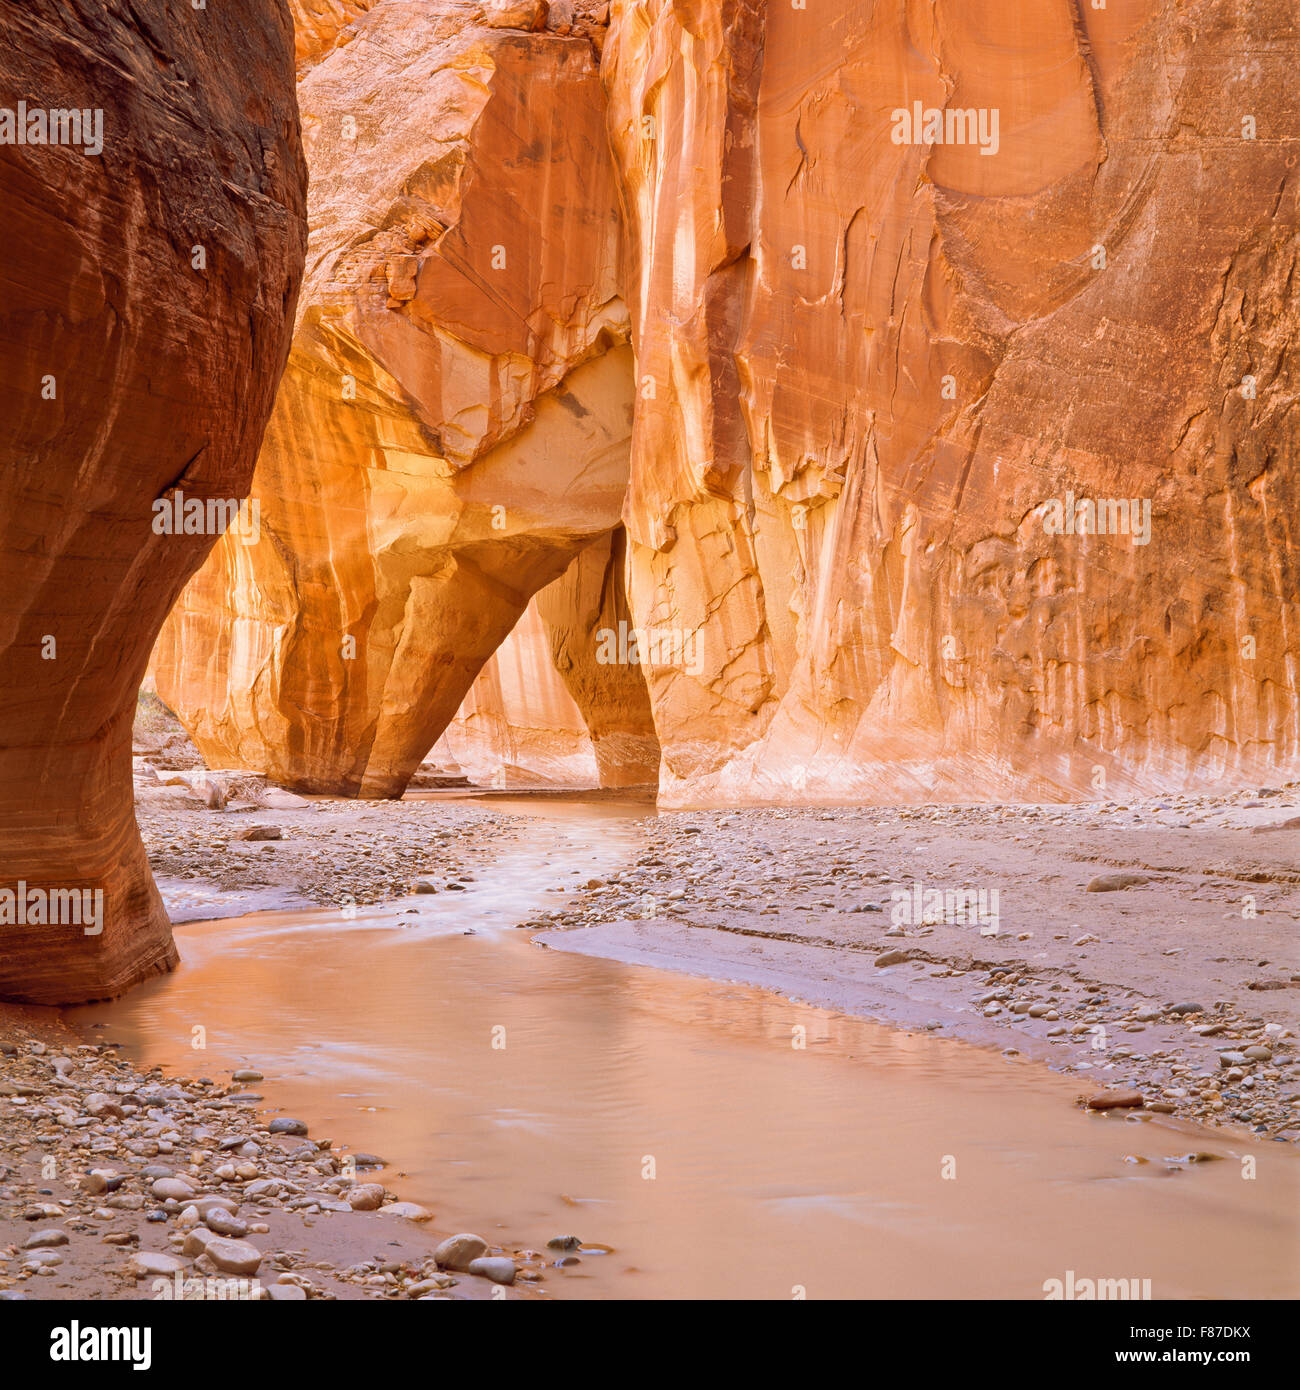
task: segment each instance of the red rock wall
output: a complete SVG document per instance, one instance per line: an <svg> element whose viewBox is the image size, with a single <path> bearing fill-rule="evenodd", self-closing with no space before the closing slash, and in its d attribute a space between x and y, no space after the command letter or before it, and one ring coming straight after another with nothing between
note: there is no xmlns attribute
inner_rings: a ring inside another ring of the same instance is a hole
<svg viewBox="0 0 1300 1390"><path fill-rule="evenodd" d="M602 69L624 195L639 392L628 504L632 604L640 622L695 634L701 670L650 673L668 797L1058 798L1300 776L1296 420L1298 87L1299 38L1291 0L1110 0L919 0L798 8L781 0L615 1ZM1150 501L1151 536L1049 534L1046 503L1075 497ZM894 111L913 107L998 112L998 144L894 143Z"/></svg>
<svg viewBox="0 0 1300 1390"><path fill-rule="evenodd" d="M632 379L626 310L618 292L619 222L594 45L585 37L530 31L536 16L492 13L460 0L386 0L358 18L301 82L300 94L311 172L309 272L293 350L258 469L261 536L252 546L227 537L170 619L154 661L159 693L184 721L209 764L260 770L292 789L370 796L398 796L534 593L559 576L582 548L616 524L626 486Z"/></svg>
<svg viewBox="0 0 1300 1390"><path fill-rule="evenodd" d="M102 110L102 152L71 145L0 145L0 745L0 896L24 881L32 890L103 892L101 930L0 922L0 996L50 1004L110 996L175 962L170 927L147 866L132 812L130 729L150 647L170 605L213 544L213 536L155 534L153 502L177 489L193 499L244 497L287 348L305 241L304 178L293 86L291 27L283 6L261 0L225 0L196 12L186 0L135 6L120 0L0 0L0 106ZM203 246L207 265L195 270L194 246Z"/></svg>

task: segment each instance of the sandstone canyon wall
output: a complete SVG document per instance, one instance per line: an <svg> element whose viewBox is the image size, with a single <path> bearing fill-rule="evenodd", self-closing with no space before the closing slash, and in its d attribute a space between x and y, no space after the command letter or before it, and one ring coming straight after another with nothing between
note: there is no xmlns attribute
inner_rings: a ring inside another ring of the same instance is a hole
<svg viewBox="0 0 1300 1390"><path fill-rule="evenodd" d="M628 508L632 605L642 623L696 635L699 671L649 669L667 797L1060 798L1300 775L1296 298L1299 32L1291 0L1111 0L902 0L796 7L782 0L615 0L603 71L624 198L639 392ZM1151 505L1151 536L1054 533L1070 496Z"/></svg>
<svg viewBox="0 0 1300 1390"><path fill-rule="evenodd" d="M626 487L632 414L632 367L627 312L618 290L619 216L595 47L570 12L562 33L540 30L545 7L522 5L493 10L455 0L386 0L354 18L302 79L299 95L312 178L308 270L293 348L261 457L253 496L261 512L255 544L228 535L175 610L154 657L159 694L186 723L209 764L257 769L294 790L397 796L536 593L560 575L582 549L617 524Z"/></svg>
<svg viewBox="0 0 1300 1390"><path fill-rule="evenodd" d="M156 534L154 500L237 500L245 494L288 344L305 243L304 170L293 91L292 30L285 8L265 0L226 0L198 12L185 0L143 7L116 0L0 0L0 530L0 996L45 1003L108 997L176 961L169 924L151 877L132 814L131 726L151 644L169 608L212 544L212 535ZM59 143L16 143L9 119L26 102L29 138L33 110L84 111L84 127L62 120ZM71 916L72 893L94 921L47 926L48 915Z"/></svg>
<svg viewBox="0 0 1300 1390"><path fill-rule="evenodd" d="M527 605L623 507L630 625L643 635L640 669L627 687L570 639L559 658L588 708L628 705L629 768L661 754L664 799L1061 799L1300 777L1296 426L1298 27L1291 0L860 0L833 8L775 0L619 0L604 8L505 0L482 9L450 0L302 0L299 50L314 178L310 290L258 478L265 530L258 546L224 542L173 617L159 650L159 685L212 762L254 767L298 788L394 795ZM655 741L637 693L648 679Z"/></svg>

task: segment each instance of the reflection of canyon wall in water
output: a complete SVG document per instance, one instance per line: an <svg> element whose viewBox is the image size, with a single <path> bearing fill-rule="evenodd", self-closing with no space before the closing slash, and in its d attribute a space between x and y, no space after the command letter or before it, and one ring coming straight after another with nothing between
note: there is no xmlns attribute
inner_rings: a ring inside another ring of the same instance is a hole
<svg viewBox="0 0 1300 1390"><path fill-rule="evenodd" d="M303 165L293 93L290 20L282 4L225 0L199 15L187 5L133 7L87 0L0 0L0 67L10 110L17 100L92 115L81 144L0 144L0 832L0 889L10 894L21 881L42 895L102 892L102 914L92 926L0 923L0 996L51 1003L106 997L175 962L170 926L153 883L132 814L131 727L150 645L175 597L212 545L212 536L154 534L152 504L158 498L233 500L244 496L287 347L305 240ZM103 150L90 152L97 110Z"/></svg>
<svg viewBox="0 0 1300 1390"><path fill-rule="evenodd" d="M647 666L667 798L1052 798L1281 778L1300 774L1294 466L1298 109L1290 78L1300 55L1290 0L1129 0L1099 10L1073 0L858 0L827 14L771 0L616 1L603 44L594 6L541 6L522 0L479 11L456 0L301 0L300 57L313 167L312 285L259 475L263 543L223 546L185 598L160 649L159 682L210 760L262 768L294 786L396 792L534 594L612 523L623 490L630 383L624 300L636 354L630 483L624 500L631 616L639 629L685 639L692 659ZM1069 497L1150 506L1150 536L1054 533L1052 508ZM570 642L573 681L610 709L626 694ZM653 759L641 704L627 721L640 758Z"/></svg>
<svg viewBox="0 0 1300 1390"><path fill-rule="evenodd" d="M173 614L155 659L159 692L185 722L209 763L255 768L296 789L396 796L535 594L560 575L584 546L616 525L627 480L632 371L627 316L617 285L619 219L594 48L585 38L496 28L499 18L461 0L388 0L363 13L301 81L300 98L311 174L309 270L293 349L257 473L262 538L250 547L227 537Z"/></svg>
<svg viewBox="0 0 1300 1390"><path fill-rule="evenodd" d="M603 71L628 218L627 298L632 306L639 386L630 496L631 596L639 621L699 630L703 674L651 674L667 795L1048 797L1231 780L1300 774L1295 663L1300 651L1296 457L1297 34L1292 0L1136 0L1099 9L1066 0L942 0L800 8L751 0L615 2ZM1067 495L1151 500L1152 538L1047 535L1042 507ZM893 143L893 110L914 106L998 113L998 146Z"/></svg>
<svg viewBox="0 0 1300 1390"><path fill-rule="evenodd" d="M625 564L625 539L620 529L584 549L565 574L534 596L520 621L485 666L434 750L433 761L452 761L476 783L534 784L540 781L611 788L653 785L657 779L659 754L644 677L639 663L600 660L621 623L625 632L631 620L622 581Z"/></svg>

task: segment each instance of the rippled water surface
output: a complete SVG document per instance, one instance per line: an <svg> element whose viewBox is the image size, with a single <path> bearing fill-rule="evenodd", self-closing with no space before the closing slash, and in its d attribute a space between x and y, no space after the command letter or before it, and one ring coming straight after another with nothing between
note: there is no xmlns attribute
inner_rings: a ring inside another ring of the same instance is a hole
<svg viewBox="0 0 1300 1390"><path fill-rule="evenodd" d="M514 924L564 899L550 888L614 870L639 852L639 812L607 806L549 806L463 893L440 893L347 920L338 912L272 913L177 928L183 968L116 1004L78 1011L74 1019L105 1022L139 1059L213 1077L245 1064L264 1071L267 1101L310 1122L312 1133L389 1159L388 1185L435 1210L437 1227L539 1248L548 1237L571 1232L614 1251L549 1274L544 1288L555 1297L988 1297L1042 1297L1044 1280L1066 1277L1151 1279L1153 1296L1265 1297L1300 1294L1300 1168L1281 1143L1248 1144L1169 1125L1086 1115L1071 1106L1079 1083L962 1044L900 1032L756 990L539 948ZM1167 1164L1163 1159L1209 1149L1225 1161ZM207 1053L190 1050L195 1025L207 1029Z"/></svg>

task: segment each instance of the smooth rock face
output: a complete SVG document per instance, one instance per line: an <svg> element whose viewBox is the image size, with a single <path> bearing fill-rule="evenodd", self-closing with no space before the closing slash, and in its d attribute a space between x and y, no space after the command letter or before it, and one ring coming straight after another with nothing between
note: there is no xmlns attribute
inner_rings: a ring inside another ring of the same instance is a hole
<svg viewBox="0 0 1300 1390"><path fill-rule="evenodd" d="M1296 425L1297 95L1292 1L1136 0L1103 8L1025 0L936 0L931 4L845 4L830 23L815 8L744 0L614 0L602 71L627 215L638 398L628 507L632 607L642 623L695 636L701 670L649 670L668 801L736 794L782 798L1053 799L1300 774ZM972 112L972 140L901 143L912 104ZM1060 533L1068 498L1138 503L1101 512L1105 526L1130 519L1130 534Z"/></svg>
<svg viewBox="0 0 1300 1390"><path fill-rule="evenodd" d="M109 997L176 962L169 923L151 878L132 815L131 726L150 647L169 607L213 544L213 534L156 534L155 498L237 502L245 493L285 356L304 251L304 175L293 90L292 37L286 9L265 0L226 0L197 12L187 5L132 6L118 0L0 0L0 65L9 102L94 112L79 144L0 144L0 704L0 895L22 884L70 918L72 890L91 923L16 922L0 896L0 997L50 1004Z"/></svg>
<svg viewBox="0 0 1300 1390"><path fill-rule="evenodd" d="M185 722L209 766L254 768L295 791L398 796L532 596L617 523L626 485L634 384L628 318L618 287L619 215L594 46L584 39L486 26L479 6L456 0L386 0L355 20L303 79L299 90L311 171L309 272L293 348L257 472L260 536L251 544L228 534L174 611L154 657L159 695Z"/></svg>

